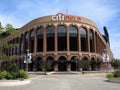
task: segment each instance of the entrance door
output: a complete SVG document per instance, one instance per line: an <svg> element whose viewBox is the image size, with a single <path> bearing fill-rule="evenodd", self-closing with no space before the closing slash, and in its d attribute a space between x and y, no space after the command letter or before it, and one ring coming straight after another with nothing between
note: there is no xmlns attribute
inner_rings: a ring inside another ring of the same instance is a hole
<svg viewBox="0 0 120 90"><path fill-rule="evenodd" d="M42 58L40 57L38 57L36 61L36 69L37 71L41 71L42 69L41 65L42 61Z"/></svg>
<svg viewBox="0 0 120 90"><path fill-rule="evenodd" d="M62 56L62 57L59 58L58 63L58 71L66 71L67 70L66 59L66 58Z"/></svg>
<svg viewBox="0 0 120 90"><path fill-rule="evenodd" d="M78 61L76 56L73 56L71 59L71 71L77 71L78 69L77 61L78 63Z"/></svg>

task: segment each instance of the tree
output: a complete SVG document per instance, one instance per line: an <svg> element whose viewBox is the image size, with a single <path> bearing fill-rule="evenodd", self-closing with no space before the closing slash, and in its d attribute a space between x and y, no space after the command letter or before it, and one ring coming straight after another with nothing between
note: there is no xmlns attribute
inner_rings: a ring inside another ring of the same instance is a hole
<svg viewBox="0 0 120 90"><path fill-rule="evenodd" d="M15 33L19 32L10 24L7 24L5 27L5 28L3 28L3 26L1 24L0 22L0 59L4 59L9 60L13 59L17 56L14 55L12 56L7 56L3 53L5 52L2 52L2 44L4 43L4 48L10 48L17 47L20 45L15 43L16 44L9 44L5 42L4 42L4 38L6 37L3 37L3 33L4 33L6 33L8 35L19 35ZM5 29L5 31L3 32L4 29Z"/></svg>
<svg viewBox="0 0 120 90"><path fill-rule="evenodd" d="M0 22L0 34L3 33L4 28L3 27Z"/></svg>
<svg viewBox="0 0 120 90"><path fill-rule="evenodd" d="M89 69L90 65L90 61L88 60L79 60L78 62L78 66L80 69L81 67L84 74L84 71Z"/></svg>
<svg viewBox="0 0 120 90"><path fill-rule="evenodd" d="M46 71L51 69L52 67L51 66L52 62L50 61L42 61L44 62L40 63L40 68L41 68L45 71L45 75L46 75Z"/></svg>
<svg viewBox="0 0 120 90"><path fill-rule="evenodd" d="M111 65L114 69L115 70L120 69L120 60L116 59L113 59L110 63Z"/></svg>
<svg viewBox="0 0 120 90"><path fill-rule="evenodd" d="M10 24L7 24L5 28L5 30L8 35L16 33L16 29Z"/></svg>
<svg viewBox="0 0 120 90"><path fill-rule="evenodd" d="M0 22L0 44L1 44L3 40L2 39L2 34L4 29L2 25L1 24Z"/></svg>

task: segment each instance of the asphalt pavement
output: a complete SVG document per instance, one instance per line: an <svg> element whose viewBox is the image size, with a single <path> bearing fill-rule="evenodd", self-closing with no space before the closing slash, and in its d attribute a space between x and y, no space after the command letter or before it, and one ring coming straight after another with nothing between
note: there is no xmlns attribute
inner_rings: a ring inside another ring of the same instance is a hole
<svg viewBox="0 0 120 90"><path fill-rule="evenodd" d="M65 74L60 75L56 75L53 74L49 75L37 75L33 76L30 78L32 82L30 84L26 85L18 86L14 86L0 87L0 90L120 90L120 83L113 83L107 82L107 80L105 76L106 75L90 74L86 74L84 75L80 74L68 75L70 74L63 75Z"/></svg>

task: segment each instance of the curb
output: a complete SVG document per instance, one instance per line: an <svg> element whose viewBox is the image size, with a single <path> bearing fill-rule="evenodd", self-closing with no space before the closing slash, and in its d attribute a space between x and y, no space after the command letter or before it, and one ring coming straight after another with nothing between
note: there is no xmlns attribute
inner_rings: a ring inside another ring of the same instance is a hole
<svg viewBox="0 0 120 90"><path fill-rule="evenodd" d="M16 80L1 80L0 82L0 86L14 86L25 85L31 83L31 80L22 80L24 81Z"/></svg>
<svg viewBox="0 0 120 90"><path fill-rule="evenodd" d="M109 82L116 83L120 83L120 78L112 78L108 79Z"/></svg>

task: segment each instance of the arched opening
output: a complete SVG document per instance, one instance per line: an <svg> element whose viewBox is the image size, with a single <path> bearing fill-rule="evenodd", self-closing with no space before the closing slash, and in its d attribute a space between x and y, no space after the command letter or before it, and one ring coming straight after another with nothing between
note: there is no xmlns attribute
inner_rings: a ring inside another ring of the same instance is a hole
<svg viewBox="0 0 120 90"><path fill-rule="evenodd" d="M48 56L46 61L51 63L51 69L47 71L54 71L54 61L53 57L49 56L49 58Z"/></svg>
<svg viewBox="0 0 120 90"><path fill-rule="evenodd" d="M78 69L78 64L77 66L78 60L76 56L73 56L71 59L71 71L77 71Z"/></svg>
<svg viewBox="0 0 120 90"><path fill-rule="evenodd" d="M28 67L29 71L33 71L33 67L34 63L32 58L31 61L32 62L28 64Z"/></svg>
<svg viewBox="0 0 120 90"><path fill-rule="evenodd" d="M66 51L67 49L67 39L66 35L67 35L66 27L62 25L61 24L58 28L58 51Z"/></svg>
<svg viewBox="0 0 120 90"><path fill-rule="evenodd" d="M30 50L32 54L34 51L34 30L32 30L30 34L30 41L31 39L30 44Z"/></svg>
<svg viewBox="0 0 120 90"><path fill-rule="evenodd" d="M67 69L67 64L66 66L67 61L66 63L66 58L63 56L61 56L58 60L58 71L66 71Z"/></svg>
<svg viewBox="0 0 120 90"><path fill-rule="evenodd" d="M54 27L52 26L48 26L46 30L47 42L47 51L54 51Z"/></svg>
<svg viewBox="0 0 120 90"><path fill-rule="evenodd" d="M23 63L21 59L19 61L19 69L23 69L22 64L23 66Z"/></svg>
<svg viewBox="0 0 120 90"><path fill-rule="evenodd" d="M78 39L78 31L76 27L72 25L73 26L70 26L69 36L70 40L70 45L69 43L70 47L70 51L77 51L78 49L78 41L77 43Z"/></svg>
<svg viewBox="0 0 120 90"><path fill-rule="evenodd" d="M36 71L42 71L42 65L41 67L42 62L42 58L40 57L39 56L36 60Z"/></svg>
<svg viewBox="0 0 120 90"><path fill-rule="evenodd" d="M21 36L19 40L20 40L19 43L19 55L22 55L23 53L23 36Z"/></svg>
<svg viewBox="0 0 120 90"><path fill-rule="evenodd" d="M81 51L87 51L87 33L85 28L81 28L80 30L81 42Z"/></svg>
<svg viewBox="0 0 120 90"><path fill-rule="evenodd" d="M25 49L24 53L26 53L26 51L28 48L28 32L26 32L25 35L25 41L24 48L25 48L24 51Z"/></svg>
<svg viewBox="0 0 120 90"><path fill-rule="evenodd" d="M97 59L96 63L97 62L96 64L97 66L97 70L100 70L102 62L101 60Z"/></svg>
<svg viewBox="0 0 120 90"><path fill-rule="evenodd" d="M89 31L90 43L90 52L94 52L94 38L93 31L91 30Z"/></svg>
<svg viewBox="0 0 120 90"><path fill-rule="evenodd" d="M43 29L44 28L40 27L37 32L37 52L42 52L43 50Z"/></svg>
<svg viewBox="0 0 120 90"><path fill-rule="evenodd" d="M91 60L91 70L94 71L96 70L96 65L97 63L95 59L93 57Z"/></svg>

